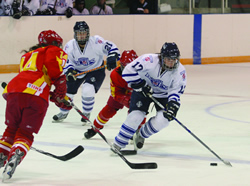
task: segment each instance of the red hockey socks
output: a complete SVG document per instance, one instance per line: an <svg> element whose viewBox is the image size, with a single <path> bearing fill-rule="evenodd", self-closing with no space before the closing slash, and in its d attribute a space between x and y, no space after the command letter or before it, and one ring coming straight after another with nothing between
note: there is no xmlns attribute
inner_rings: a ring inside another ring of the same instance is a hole
<svg viewBox="0 0 250 186"><path fill-rule="evenodd" d="M31 146L33 142L33 134L21 129L18 129L18 130L16 134L14 142L9 154L8 159L9 160L11 156L15 154L16 150L19 149L20 151L24 153L20 162L20 164L22 160L23 160L27 153L30 149Z"/></svg>
<svg viewBox="0 0 250 186"><path fill-rule="evenodd" d="M99 113L97 117L94 121L94 126L99 129L102 129L103 127L109 120L111 118L117 113L117 110L116 109L111 107L107 105L99 112Z"/></svg>

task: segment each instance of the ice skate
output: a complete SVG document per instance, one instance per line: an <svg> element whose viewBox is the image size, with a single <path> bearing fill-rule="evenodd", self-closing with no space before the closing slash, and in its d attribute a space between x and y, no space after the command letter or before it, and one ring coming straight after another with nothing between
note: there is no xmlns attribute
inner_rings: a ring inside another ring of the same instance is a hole
<svg viewBox="0 0 250 186"><path fill-rule="evenodd" d="M2 181L4 182L6 180L10 179L13 175L17 166L21 161L22 156L24 156L24 152L20 151L20 149L18 149L14 152L16 153L12 156L11 157L7 163L3 172L3 176Z"/></svg>
<svg viewBox="0 0 250 186"><path fill-rule="evenodd" d="M58 114L53 116L53 122L61 122L65 119L67 118L68 114L69 113L65 113L65 114L61 112Z"/></svg>
<svg viewBox="0 0 250 186"><path fill-rule="evenodd" d="M6 156L2 153L0 153L0 168L3 167L4 167L5 163L6 159L7 161L7 156Z"/></svg>
<svg viewBox="0 0 250 186"><path fill-rule="evenodd" d="M136 132L135 136L133 137L135 150L140 149L142 148L144 144L145 138L144 138L141 136L139 131L141 130L139 128Z"/></svg>
<svg viewBox="0 0 250 186"><path fill-rule="evenodd" d="M89 139L96 135L97 132L92 128L91 128L87 130L88 131L84 133L84 137L87 139Z"/></svg>
<svg viewBox="0 0 250 186"><path fill-rule="evenodd" d="M117 144L113 143L111 146L111 156L117 156L117 151L119 151L120 153L121 147L120 148Z"/></svg>
<svg viewBox="0 0 250 186"><path fill-rule="evenodd" d="M85 119L83 117L81 118L82 126L85 126L86 124L90 124L90 121ZM84 117L85 115L89 120L90 116L90 113L84 113Z"/></svg>

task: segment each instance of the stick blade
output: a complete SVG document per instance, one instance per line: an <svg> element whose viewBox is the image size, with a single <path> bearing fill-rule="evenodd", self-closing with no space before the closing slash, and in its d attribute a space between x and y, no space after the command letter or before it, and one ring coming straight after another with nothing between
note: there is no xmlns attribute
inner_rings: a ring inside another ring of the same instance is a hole
<svg viewBox="0 0 250 186"><path fill-rule="evenodd" d="M127 155L136 155L137 153L137 151L135 150L122 150L120 151L122 155L126 156Z"/></svg>
<svg viewBox="0 0 250 186"><path fill-rule="evenodd" d="M129 166L133 169L157 169L158 166L157 163L129 163Z"/></svg>
<svg viewBox="0 0 250 186"><path fill-rule="evenodd" d="M63 161L67 161L75 157L81 153L84 149L84 147L80 145L78 146L76 147L78 148L76 148L67 154L63 156L58 157L58 159L62 160Z"/></svg>

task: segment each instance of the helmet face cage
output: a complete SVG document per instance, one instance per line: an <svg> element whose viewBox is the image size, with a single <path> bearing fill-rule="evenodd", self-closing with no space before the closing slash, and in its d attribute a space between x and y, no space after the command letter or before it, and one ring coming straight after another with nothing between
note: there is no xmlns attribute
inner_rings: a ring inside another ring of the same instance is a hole
<svg viewBox="0 0 250 186"><path fill-rule="evenodd" d="M38 39L39 44L42 45L42 44L49 45L54 45L60 47L62 46L63 40L55 31L51 30L47 30L43 31L39 34Z"/></svg>
<svg viewBox="0 0 250 186"><path fill-rule="evenodd" d="M135 51L133 50L125 50L122 54L122 55L120 59L121 69L123 70L125 66L133 61L138 57Z"/></svg>
<svg viewBox="0 0 250 186"><path fill-rule="evenodd" d="M89 27L85 21L80 21L82 22L76 22L74 28L74 39L77 41L79 45L85 45L87 41L88 41L90 36L89 31Z"/></svg>
<svg viewBox="0 0 250 186"><path fill-rule="evenodd" d="M171 71L173 70L177 68L178 68L179 64L180 54L180 52L176 44L174 43L166 43L162 46L160 56L160 61L162 68L165 68L163 69ZM167 61L172 60L174 61L174 65L171 67L167 66L165 62L165 61L169 60Z"/></svg>

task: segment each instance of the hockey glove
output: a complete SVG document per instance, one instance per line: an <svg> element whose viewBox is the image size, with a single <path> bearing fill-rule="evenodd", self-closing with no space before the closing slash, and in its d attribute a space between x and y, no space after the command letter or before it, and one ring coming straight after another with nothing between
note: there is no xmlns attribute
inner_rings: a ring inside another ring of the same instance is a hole
<svg viewBox="0 0 250 186"><path fill-rule="evenodd" d="M30 14L29 9L25 7L26 8L23 7L22 11L22 15L25 16L31 16L31 12Z"/></svg>
<svg viewBox="0 0 250 186"><path fill-rule="evenodd" d="M77 78L75 76L77 73L77 71L70 68L71 69L68 69L66 73L65 72L66 78L67 81L74 80L74 82Z"/></svg>
<svg viewBox="0 0 250 186"><path fill-rule="evenodd" d="M66 95L67 90L66 79L65 75L60 76L54 83L55 89L53 92L53 95L52 95L55 100L60 101L58 100L63 100Z"/></svg>
<svg viewBox="0 0 250 186"><path fill-rule="evenodd" d="M163 112L164 117L168 119L168 121L172 121L174 116L175 118L178 110L179 110L180 105L181 104L175 101L171 101L169 102L168 102L167 106L166 111Z"/></svg>
<svg viewBox="0 0 250 186"><path fill-rule="evenodd" d="M131 88L135 89L133 90L137 92L142 92L145 97L147 97L147 94L152 94L153 92L152 88L148 85L147 84L145 80L143 80L139 83L135 84L131 84Z"/></svg>
<svg viewBox="0 0 250 186"><path fill-rule="evenodd" d="M57 98L56 97L54 92L50 92L50 101L56 103L54 104L60 108L64 109L65 110L70 110L72 109L72 105L71 107L70 103L63 99L64 100L61 100Z"/></svg>
<svg viewBox="0 0 250 186"><path fill-rule="evenodd" d="M67 18L73 17L71 16L73 15L72 8L68 7L70 8L67 8L65 13Z"/></svg>
<svg viewBox="0 0 250 186"><path fill-rule="evenodd" d="M116 53L110 53L107 58L107 68L110 72L110 70L116 68L116 63L118 58L118 54Z"/></svg>
<svg viewBox="0 0 250 186"><path fill-rule="evenodd" d="M43 15L55 15L56 14L56 10L53 8L47 8L49 9L46 9L40 13Z"/></svg>
<svg viewBox="0 0 250 186"><path fill-rule="evenodd" d="M130 100L131 96L123 95L125 96L123 96L118 100L120 100L119 103L120 103L126 107L129 108L130 102Z"/></svg>

